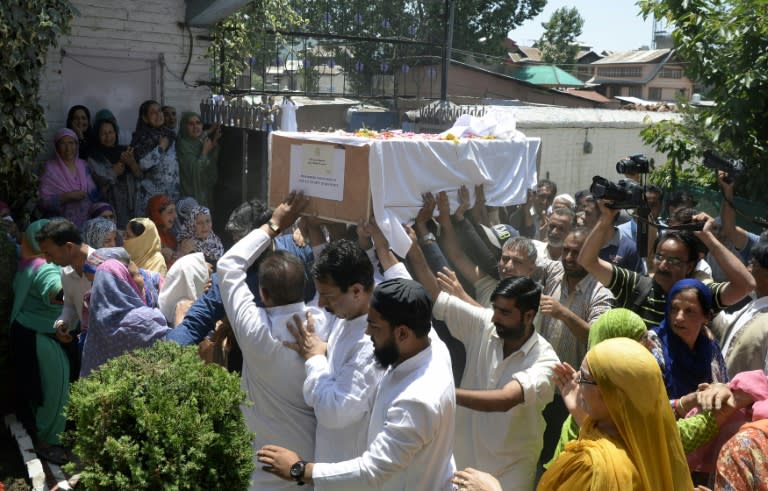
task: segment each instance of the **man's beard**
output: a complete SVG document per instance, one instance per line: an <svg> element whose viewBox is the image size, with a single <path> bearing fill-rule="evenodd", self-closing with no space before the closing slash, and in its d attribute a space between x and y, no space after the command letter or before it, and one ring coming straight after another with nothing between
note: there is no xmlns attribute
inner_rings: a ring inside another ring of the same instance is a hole
<svg viewBox="0 0 768 491"><path fill-rule="evenodd" d="M496 331L498 336L503 339L510 340L517 340L521 339L525 336L526 332L526 328L525 323L521 322L516 325L512 326L505 326L501 324L495 323Z"/></svg>
<svg viewBox="0 0 768 491"><path fill-rule="evenodd" d="M588 271L587 271L583 268L578 268L571 270L565 269L564 267L564 273L566 277L571 278L581 279L588 275Z"/></svg>
<svg viewBox="0 0 768 491"><path fill-rule="evenodd" d="M555 237L557 236L548 235L547 238L547 242L550 246L558 248L563 246L564 242L564 238Z"/></svg>
<svg viewBox="0 0 768 491"><path fill-rule="evenodd" d="M394 364L398 361L400 354L396 344L393 338L390 338L389 342L378 348L374 348L374 356L379 365L385 369Z"/></svg>

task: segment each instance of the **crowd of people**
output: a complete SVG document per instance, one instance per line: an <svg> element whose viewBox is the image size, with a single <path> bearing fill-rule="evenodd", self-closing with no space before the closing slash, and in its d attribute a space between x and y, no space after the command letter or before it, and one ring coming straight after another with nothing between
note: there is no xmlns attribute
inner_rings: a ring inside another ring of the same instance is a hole
<svg viewBox="0 0 768 491"><path fill-rule="evenodd" d="M74 458L60 440L70 384L122 353L161 341L200 346L201 356L239 374L250 403L241 407L253 439L254 461L251 490L279 490L306 483L318 489L466 490L585 489L603 490L768 489L768 316L768 235L758 236L736 226L732 183L719 176L724 199L717 219L698 211L691 196L645 187L650 218L668 217L668 224L699 222L699 231L649 229L645 257L638 253L638 231L646 215L615 209L588 190L559 195L554 181L541 180L523 205L500 208L485 207L482 185L470 190L426 192L413 224L402 224L413 243L405 258L396 257L374 219L354 226L322 221L303 214L311 199L296 191L272 211L261 200L249 200L231 212L225 228L235 244L227 250L212 229L209 206L218 158L220 127L203 128L199 115L183 113L177 138L175 110L147 100L142 105L131 145L119 146L117 122L108 110L99 111L92 125L88 109L76 105L55 139L56 154L41 173L40 207L48 216L30 223L23 232L3 234L19 250L11 324L16 412L34 437L39 456L58 464ZM14 220L7 206L0 205L5 226ZM449 193L457 193L453 210Z"/></svg>

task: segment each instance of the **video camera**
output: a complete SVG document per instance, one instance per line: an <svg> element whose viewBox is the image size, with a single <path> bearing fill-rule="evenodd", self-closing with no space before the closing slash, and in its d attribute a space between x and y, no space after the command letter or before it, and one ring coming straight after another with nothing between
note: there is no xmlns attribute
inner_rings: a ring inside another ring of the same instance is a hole
<svg viewBox="0 0 768 491"><path fill-rule="evenodd" d="M741 175L746 171L746 167L742 160L738 159L727 159L713 151L708 150L703 153L703 165L711 169L724 171L727 175L724 179L726 182L731 183L737 177Z"/></svg>
<svg viewBox="0 0 768 491"><path fill-rule="evenodd" d="M653 168L653 159L650 159L642 154L635 154L621 160L616 163L616 172L622 174L640 174L649 173Z"/></svg>
<svg viewBox="0 0 768 491"><path fill-rule="evenodd" d="M590 191L595 199L599 199L612 201L609 207L615 209L627 209L642 208L646 207L645 194L644 187L631 180L619 180L617 184L599 176L594 176Z"/></svg>

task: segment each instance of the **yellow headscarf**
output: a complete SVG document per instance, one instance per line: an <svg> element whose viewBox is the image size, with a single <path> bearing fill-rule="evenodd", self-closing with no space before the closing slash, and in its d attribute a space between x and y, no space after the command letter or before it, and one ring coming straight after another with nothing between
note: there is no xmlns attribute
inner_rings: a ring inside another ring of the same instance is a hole
<svg viewBox="0 0 768 491"><path fill-rule="evenodd" d="M141 223L144 227L144 232L139 236L125 239L124 243L124 247L138 267L165 275L167 271L167 266L161 252L161 241L156 227L154 223L151 219L141 217L130 220Z"/></svg>
<svg viewBox="0 0 768 491"><path fill-rule="evenodd" d="M601 433L588 417L585 422L578 441L567 444L565 451L543 476L538 489L593 489L603 491L634 489L649 491L676 490L692 490L693 486L677 428L669 403L658 363L645 347L636 341L626 338L617 338L604 341L591 348L586 357L592 376L597 384L619 436L617 440Z"/></svg>

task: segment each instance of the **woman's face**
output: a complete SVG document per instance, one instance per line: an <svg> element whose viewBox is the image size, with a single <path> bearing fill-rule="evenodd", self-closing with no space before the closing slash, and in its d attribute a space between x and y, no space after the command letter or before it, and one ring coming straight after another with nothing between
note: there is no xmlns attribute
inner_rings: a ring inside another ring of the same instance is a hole
<svg viewBox="0 0 768 491"><path fill-rule="evenodd" d="M73 130L79 131L83 134L87 133L89 123L87 115L83 109L78 109L72 114L71 125Z"/></svg>
<svg viewBox="0 0 768 491"><path fill-rule="evenodd" d="M112 124L106 123L99 126L99 141L102 146L109 147L114 147L116 140L116 136L114 128Z"/></svg>
<svg viewBox="0 0 768 491"><path fill-rule="evenodd" d="M56 141L56 150L58 154L62 160L68 163L74 162L77 156L77 142L73 137L69 136L65 136Z"/></svg>
<svg viewBox="0 0 768 491"><path fill-rule="evenodd" d="M177 214L175 206L172 202L160 212L160 217L161 221L160 225L166 230L171 230L174 224L177 219Z"/></svg>
<svg viewBox="0 0 768 491"><path fill-rule="evenodd" d="M112 210L108 209L104 211L99 215L100 218L104 218L116 223L116 218L115 214Z"/></svg>
<svg viewBox="0 0 768 491"><path fill-rule="evenodd" d="M158 128L162 126L164 122L164 117L159 104L150 104L145 113L142 117L143 121L154 128Z"/></svg>
<svg viewBox="0 0 768 491"><path fill-rule="evenodd" d="M196 238L201 239L207 238L211 231L211 219L210 215L206 214L201 214L196 216L195 221L195 234Z"/></svg>
<svg viewBox="0 0 768 491"><path fill-rule="evenodd" d="M673 332L685 342L688 346L692 348L702 328L708 320L708 316L702 307L695 289L686 289L677 293L672 299L669 309L669 322Z"/></svg>
<svg viewBox="0 0 768 491"><path fill-rule="evenodd" d="M203 127L202 122L197 116L192 116L187 120L186 125L186 131L190 138L194 139L198 139L202 134Z"/></svg>
<svg viewBox="0 0 768 491"><path fill-rule="evenodd" d="M607 407L602 397L600 389L592 376L586 357L585 357L577 374L578 388L578 401L583 410L588 414L590 418L597 423L604 420L611 420Z"/></svg>
<svg viewBox="0 0 768 491"><path fill-rule="evenodd" d="M130 226L126 226L125 231L125 239L131 239L136 237L136 236L133 232Z"/></svg>
<svg viewBox="0 0 768 491"><path fill-rule="evenodd" d="M101 247L116 247L116 236L117 232L116 231L112 231L107 233L104 239Z"/></svg>

